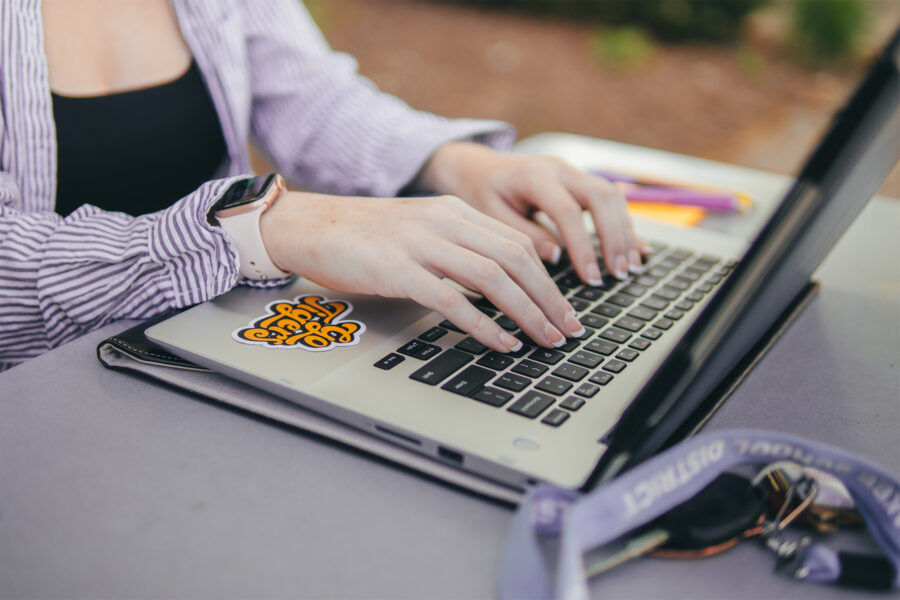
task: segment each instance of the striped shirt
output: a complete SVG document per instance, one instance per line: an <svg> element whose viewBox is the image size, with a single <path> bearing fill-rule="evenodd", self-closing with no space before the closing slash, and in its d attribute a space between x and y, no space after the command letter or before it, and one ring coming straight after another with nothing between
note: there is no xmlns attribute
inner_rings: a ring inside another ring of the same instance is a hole
<svg viewBox="0 0 900 600"><path fill-rule="evenodd" d="M251 172L247 144L250 140L266 153L288 180L308 190L344 195L393 196L411 180L434 150L453 139L473 139L499 147L508 147L513 137L512 128L499 122L444 118L413 110L398 99L382 93L357 73L354 59L331 50L298 0L172 0L181 31L200 69L219 116L228 151L228 163L222 178L207 182L165 210L136 217L84 205L64 219L54 212L56 188L56 139L46 57L43 49L41 0L0 0L0 371L120 318L143 318L210 299L233 288L238 278L237 250L221 229L207 223L207 213L233 181Z"/></svg>

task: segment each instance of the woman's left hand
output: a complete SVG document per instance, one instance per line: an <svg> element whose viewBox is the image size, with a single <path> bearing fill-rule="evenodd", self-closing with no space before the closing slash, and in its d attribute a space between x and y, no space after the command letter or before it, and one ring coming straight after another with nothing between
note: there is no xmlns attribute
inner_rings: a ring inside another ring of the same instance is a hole
<svg viewBox="0 0 900 600"><path fill-rule="evenodd" d="M582 280L595 286L603 282L592 240L583 220L583 211L588 210L594 223L607 271L620 279L626 277L629 270L640 267L646 246L635 234L627 211L624 197L614 185L604 179L590 175L557 158L524 156L499 153L483 145L463 142L452 142L438 149L425 166L415 183L416 187L458 196L476 208L528 235L541 259L552 263L558 261L561 251L558 240L546 229L531 219L531 215L538 210L542 211L555 223L575 269Z"/></svg>

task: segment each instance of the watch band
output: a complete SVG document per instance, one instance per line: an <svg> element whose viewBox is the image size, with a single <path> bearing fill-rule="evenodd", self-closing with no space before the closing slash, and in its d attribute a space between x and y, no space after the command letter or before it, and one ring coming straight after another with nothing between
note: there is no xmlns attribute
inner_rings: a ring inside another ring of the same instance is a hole
<svg viewBox="0 0 900 600"><path fill-rule="evenodd" d="M262 215L285 188L283 178L277 174L266 189L251 201L232 207L225 207L214 213L221 227L232 240L238 250L240 275L247 279L260 280L276 279L289 276L290 272L283 271L274 264L269 256L262 239L259 220ZM272 176L260 176L268 178ZM247 187L245 182L243 187Z"/></svg>

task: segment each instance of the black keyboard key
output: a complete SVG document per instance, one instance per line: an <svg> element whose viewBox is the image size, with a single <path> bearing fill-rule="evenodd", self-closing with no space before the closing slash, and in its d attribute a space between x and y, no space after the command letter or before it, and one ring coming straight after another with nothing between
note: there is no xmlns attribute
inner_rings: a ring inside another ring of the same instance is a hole
<svg viewBox="0 0 900 600"><path fill-rule="evenodd" d="M389 370L393 368L404 361L406 359L404 357L395 353L391 353L386 356L375 363L374 362L374 366L380 369Z"/></svg>
<svg viewBox="0 0 900 600"><path fill-rule="evenodd" d="M657 311L648 308L644 306L639 306L632 309L628 314L629 317L642 320L643 321L648 321L654 319L657 315Z"/></svg>
<svg viewBox="0 0 900 600"><path fill-rule="evenodd" d="M660 266L654 266L645 273L657 279L661 279L669 275L671 269Z"/></svg>
<svg viewBox="0 0 900 600"><path fill-rule="evenodd" d="M602 368L607 371L614 373L618 373L622 371L627 365L626 363L615 359L613 359L606 362Z"/></svg>
<svg viewBox="0 0 900 600"><path fill-rule="evenodd" d="M695 291L700 293L705 294L711 291L714 286L709 283L705 282L696 286Z"/></svg>
<svg viewBox="0 0 900 600"><path fill-rule="evenodd" d="M535 389L552 394L556 396L560 396L566 393L574 385L571 383L548 375L535 386Z"/></svg>
<svg viewBox="0 0 900 600"><path fill-rule="evenodd" d="M486 351L488 347L482 344L473 338L467 337L455 345L454 348L475 354L480 354Z"/></svg>
<svg viewBox="0 0 900 600"><path fill-rule="evenodd" d="M669 302L660 297L654 295L649 297L642 300L640 305L650 309L657 310L663 310L668 306Z"/></svg>
<svg viewBox="0 0 900 600"><path fill-rule="evenodd" d="M641 333L641 336L647 339L652 340L656 340L662 335L662 331L656 329L650 328Z"/></svg>
<svg viewBox="0 0 900 600"><path fill-rule="evenodd" d="M654 296L664 299L662 300L672 301L676 299L680 296L680 291L667 285L660 288L654 292L653 296Z"/></svg>
<svg viewBox="0 0 900 600"><path fill-rule="evenodd" d="M559 351L568 353L580 347L581 342L579 338L570 338L562 345L557 348Z"/></svg>
<svg viewBox="0 0 900 600"><path fill-rule="evenodd" d="M513 358L519 358L531 351L531 346L523 343L522 347L519 350L506 352L506 355Z"/></svg>
<svg viewBox="0 0 900 600"><path fill-rule="evenodd" d="M412 340L397 350L399 353L422 360L427 360L432 358L441 352L441 348L437 346L418 340Z"/></svg>
<svg viewBox="0 0 900 600"><path fill-rule="evenodd" d="M518 329L518 326L512 319L505 315L501 315L494 320L499 326L505 330L510 331L514 331Z"/></svg>
<svg viewBox="0 0 900 600"><path fill-rule="evenodd" d="M684 311L689 311L695 304L689 300L682 300L675 304L674 303L674 308Z"/></svg>
<svg viewBox="0 0 900 600"><path fill-rule="evenodd" d="M448 320L443 320L439 325L440 327L454 331L460 333L464 333L463 330L458 327Z"/></svg>
<svg viewBox="0 0 900 600"><path fill-rule="evenodd" d="M480 308L486 308L493 311L499 310L497 308L490 300L483 296L482 296L473 302L474 305Z"/></svg>
<svg viewBox="0 0 900 600"><path fill-rule="evenodd" d="M646 274L644 274L636 279L636 283L640 285L648 288L654 286L659 282L659 278Z"/></svg>
<svg viewBox="0 0 900 600"><path fill-rule="evenodd" d="M657 263L657 266L661 267L670 271L680 266L681 262L670 257L667 257Z"/></svg>
<svg viewBox="0 0 900 600"><path fill-rule="evenodd" d="M631 348L626 348L617 354L616 353L616 358L623 360L627 362L631 362L639 356L639 352Z"/></svg>
<svg viewBox="0 0 900 600"><path fill-rule="evenodd" d="M496 386L516 392L523 390L530 385L531 381L524 377L511 373L504 373L493 382Z"/></svg>
<svg viewBox="0 0 900 600"><path fill-rule="evenodd" d="M621 293L617 293L607 298L607 302L623 307L626 307L633 303L635 299L634 297Z"/></svg>
<svg viewBox="0 0 900 600"><path fill-rule="evenodd" d="M626 294L636 297L640 297L644 295L648 290L648 288L643 286L636 283L632 283L622 287L619 291Z"/></svg>
<svg viewBox="0 0 900 600"><path fill-rule="evenodd" d="M539 377L545 373L549 368L545 365L527 360L523 360L513 367L512 371L528 377L535 378Z"/></svg>
<svg viewBox="0 0 900 600"><path fill-rule="evenodd" d="M607 340L618 343L623 343L631 337L631 334L621 329L618 329L614 327L610 327L598 335Z"/></svg>
<svg viewBox="0 0 900 600"><path fill-rule="evenodd" d="M569 262L562 257L558 262L554 264L546 262L543 262L544 267L551 276L556 276L567 268L569 267Z"/></svg>
<svg viewBox="0 0 900 600"><path fill-rule="evenodd" d="M566 362L553 371L553 375L576 382L581 380L589 374L589 370L581 366L576 365Z"/></svg>
<svg viewBox="0 0 900 600"><path fill-rule="evenodd" d="M680 277L681 276L676 276L668 281L666 285L680 291L685 291L691 286L692 282Z"/></svg>
<svg viewBox="0 0 900 600"><path fill-rule="evenodd" d="M593 329L597 329L606 325L609 321L609 319L595 314L590 313L582 316L579 320L582 324Z"/></svg>
<svg viewBox="0 0 900 600"><path fill-rule="evenodd" d="M551 396L534 391L531 391L515 402L509 407L508 411L530 418L535 418L554 403L555 399Z"/></svg>
<svg viewBox="0 0 900 600"><path fill-rule="evenodd" d="M638 350L642 351L647 349L651 345L650 341L642 337L638 337L633 340L629 345L629 347Z"/></svg>
<svg viewBox="0 0 900 600"><path fill-rule="evenodd" d="M570 304L576 312L581 312L589 308L591 303L581 299L577 298L568 298Z"/></svg>
<svg viewBox="0 0 900 600"><path fill-rule="evenodd" d="M585 346L585 349L607 356L618 350L618 345L612 343L608 341L599 339L595 339Z"/></svg>
<svg viewBox="0 0 900 600"><path fill-rule="evenodd" d="M581 350L576 352L569 357L569 360L573 363L587 368L592 369L599 365L604 360L601 356L585 350Z"/></svg>
<svg viewBox="0 0 900 600"><path fill-rule="evenodd" d="M712 275L707 278L708 282L715 285L718 284L722 281L722 277L718 275Z"/></svg>
<svg viewBox="0 0 900 600"><path fill-rule="evenodd" d="M671 320L666 318L660 318L654 323L654 327L661 330L668 330L675 323Z"/></svg>
<svg viewBox="0 0 900 600"><path fill-rule="evenodd" d="M669 319L678 320L684 316L685 312L677 309L673 309L666 312L664 316Z"/></svg>
<svg viewBox="0 0 900 600"><path fill-rule="evenodd" d="M693 302L699 302L703 297L703 293L696 291L690 293L685 296L686 300Z"/></svg>
<svg viewBox="0 0 900 600"><path fill-rule="evenodd" d="M570 417L570 413L557 409L553 409L547 416L543 418L541 422L554 427L558 427Z"/></svg>
<svg viewBox="0 0 900 600"><path fill-rule="evenodd" d="M570 396L561 402L559 406L562 408L572 411L576 411L582 407L585 403L584 399L573 396Z"/></svg>
<svg viewBox="0 0 900 600"><path fill-rule="evenodd" d="M696 269L689 267L681 271L680 276L693 282L697 281L703 276L704 272Z"/></svg>
<svg viewBox="0 0 900 600"><path fill-rule="evenodd" d="M596 385L592 383L584 382L575 390L575 394L582 396L586 398L591 398L599 392L600 388Z"/></svg>
<svg viewBox="0 0 900 600"><path fill-rule="evenodd" d="M688 249L682 248L677 248L669 253L669 257L682 262L694 254L694 252Z"/></svg>
<svg viewBox="0 0 900 600"><path fill-rule="evenodd" d="M523 331L518 331L513 335L518 339L523 342L524 345L529 346L536 346L537 344Z"/></svg>
<svg viewBox="0 0 900 600"><path fill-rule="evenodd" d="M430 385L435 385L439 383L473 359L471 354L450 349L439 355L410 375L410 378Z"/></svg>
<svg viewBox="0 0 900 600"><path fill-rule="evenodd" d="M567 289L565 290L573 289L579 287L583 285L578 275L573 272L575 271L569 271L564 275L556 280L558 286Z"/></svg>
<svg viewBox="0 0 900 600"><path fill-rule="evenodd" d="M471 396L476 392L495 375L494 371L473 365L470 365L452 379L442 386L442 389L465 396Z"/></svg>
<svg viewBox="0 0 900 600"><path fill-rule="evenodd" d="M484 387L474 394L472 398L481 402L497 407L501 406L510 400L514 396L510 392L490 387Z"/></svg>
<svg viewBox="0 0 900 600"><path fill-rule="evenodd" d="M482 306L476 304L475 307L480 311L489 317L493 318L497 315L497 311L493 309Z"/></svg>
<svg viewBox="0 0 900 600"><path fill-rule="evenodd" d="M435 326L420 335L419 334L419 339L428 342L432 342L440 338L446 334L447 330L439 326Z"/></svg>
<svg viewBox="0 0 900 600"><path fill-rule="evenodd" d="M560 351L542 348L538 348L533 353L529 355L529 358L549 365L554 365L563 359L565 355Z"/></svg>
<svg viewBox="0 0 900 600"><path fill-rule="evenodd" d="M499 371L504 370L515 362L514 358L508 356L497 352L491 352L477 360L476 364Z"/></svg>
<svg viewBox="0 0 900 600"><path fill-rule="evenodd" d="M616 321L615 326L631 332L636 332L643 328L645 324L645 321L633 318L629 316L625 316Z"/></svg>
<svg viewBox="0 0 900 600"><path fill-rule="evenodd" d="M593 308L591 312L605 317L611 318L615 317L620 314L622 309L618 307L608 304L603 303Z"/></svg>
<svg viewBox="0 0 900 600"><path fill-rule="evenodd" d="M591 376L589 380L591 383L603 386L608 384L609 382L613 380L613 376L609 373L602 372L598 372Z"/></svg>
<svg viewBox="0 0 900 600"><path fill-rule="evenodd" d="M583 299L589 301L595 301L599 299L603 296L604 292L603 290L589 286L585 286L574 293L575 297Z"/></svg>

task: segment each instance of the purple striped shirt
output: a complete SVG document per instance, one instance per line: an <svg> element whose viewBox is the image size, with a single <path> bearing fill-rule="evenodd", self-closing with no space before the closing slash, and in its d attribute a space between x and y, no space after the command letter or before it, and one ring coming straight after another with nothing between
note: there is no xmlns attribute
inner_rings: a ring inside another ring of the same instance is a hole
<svg viewBox="0 0 900 600"><path fill-rule="evenodd" d="M251 172L247 144L251 140L269 156L287 179L308 190L345 195L393 196L412 179L434 150L453 139L473 139L506 148L514 138L511 128L499 122L443 118L411 109L398 99L382 93L357 73L354 59L331 50L298 0L172 0L181 31L204 77L221 122L229 156L225 177L206 183L165 210L137 217L83 206L64 219L54 212L56 187L56 139L43 38L41 0L1 0L0 5L0 371L117 319L150 317L162 311L208 300L234 287L239 273L236 249L222 230L207 223L208 210L234 180Z"/></svg>

